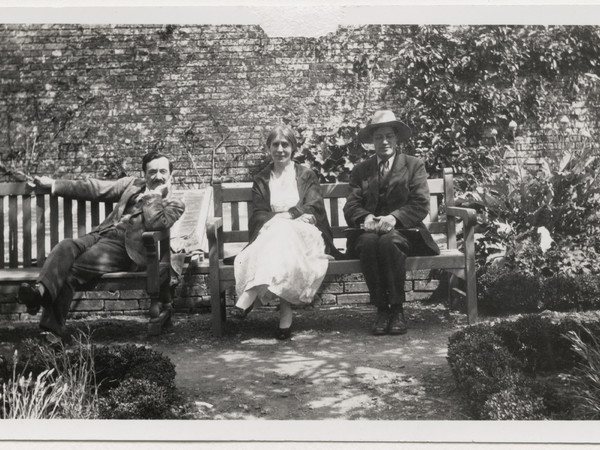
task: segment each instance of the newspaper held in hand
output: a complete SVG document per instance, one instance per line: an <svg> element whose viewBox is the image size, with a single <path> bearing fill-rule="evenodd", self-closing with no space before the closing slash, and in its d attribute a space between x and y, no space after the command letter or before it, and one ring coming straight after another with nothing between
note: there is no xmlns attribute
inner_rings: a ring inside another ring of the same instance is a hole
<svg viewBox="0 0 600 450"><path fill-rule="evenodd" d="M176 190L172 192L172 196L183 201L186 208L184 213L180 219L175 223L171 229L171 251L176 254L182 253L188 256L198 255L202 258L204 253L208 248L206 233L206 222L212 207L212 187L205 187L207 188L192 190Z"/></svg>

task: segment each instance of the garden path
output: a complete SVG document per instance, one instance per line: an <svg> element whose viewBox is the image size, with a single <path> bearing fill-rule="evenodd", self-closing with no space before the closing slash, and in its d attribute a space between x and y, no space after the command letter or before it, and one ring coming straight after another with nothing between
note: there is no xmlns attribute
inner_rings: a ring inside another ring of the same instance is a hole
<svg viewBox="0 0 600 450"><path fill-rule="evenodd" d="M176 385L183 397L194 405L192 417L202 419L273 419L300 420L304 419L437 420L469 419L467 409L456 388L446 359L448 337L467 323L463 314L451 312L445 306L410 303L406 309L410 330L405 336L370 336L369 329L375 313L369 308L309 309L295 311L293 340L281 342L271 337L279 314L271 309L257 308L244 320L231 319L223 338L214 338L210 333L210 314L175 314L173 331L156 340L146 341L146 318L134 318L90 321L95 341L99 343L131 343L148 345L169 357L177 367ZM34 324L15 327L12 337L35 330ZM0 348L8 345L3 338L8 336L6 327L0 327ZM71 321L72 325L85 328L83 322Z"/></svg>

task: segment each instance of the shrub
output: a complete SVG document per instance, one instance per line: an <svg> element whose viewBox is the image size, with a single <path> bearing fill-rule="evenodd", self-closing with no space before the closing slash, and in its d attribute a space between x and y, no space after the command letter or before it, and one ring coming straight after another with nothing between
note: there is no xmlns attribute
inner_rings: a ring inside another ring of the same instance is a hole
<svg viewBox="0 0 600 450"><path fill-rule="evenodd" d="M540 295L539 296L541 285L539 277L527 275L516 272L500 270L500 272L488 271L489 275L484 275L482 281L484 286L480 301L482 308L492 313L521 312L535 312L540 310L542 306Z"/></svg>
<svg viewBox="0 0 600 450"><path fill-rule="evenodd" d="M472 410L476 416L480 415L482 406L491 395L504 389L511 387L518 374L521 365L517 359L509 353L499 337L495 334L491 328L484 325L477 325L458 332L450 337L447 357L458 386L465 392Z"/></svg>
<svg viewBox="0 0 600 450"><path fill-rule="evenodd" d="M485 402L482 408L481 418L493 420L537 420L544 419L547 413L544 404L543 399L535 395L529 387L518 385L503 390L491 395Z"/></svg>
<svg viewBox="0 0 600 450"><path fill-rule="evenodd" d="M129 378L142 379L153 382L158 386L165 388L170 395L175 391L175 367L171 361L159 352L143 347L131 345L98 348L95 357L96 374L102 396L110 390L116 387L124 380Z"/></svg>
<svg viewBox="0 0 600 450"><path fill-rule="evenodd" d="M170 413L170 394L166 388L158 385L154 382L146 379L132 378L128 378L113 389L111 389L107 397L100 400L100 417L104 419L164 419L168 417Z"/></svg>
<svg viewBox="0 0 600 450"><path fill-rule="evenodd" d="M589 418L594 416L594 407L600 409L600 322L587 323L583 333L581 324L572 320L556 323L535 315L528 315L513 321L504 321L494 325L482 324L468 327L449 337L448 360L458 387L463 391L475 416L484 419L530 419L551 418L560 419ZM572 371L578 364L581 369L577 372ZM580 346L578 351L573 342ZM577 380L583 377L585 383Z"/></svg>

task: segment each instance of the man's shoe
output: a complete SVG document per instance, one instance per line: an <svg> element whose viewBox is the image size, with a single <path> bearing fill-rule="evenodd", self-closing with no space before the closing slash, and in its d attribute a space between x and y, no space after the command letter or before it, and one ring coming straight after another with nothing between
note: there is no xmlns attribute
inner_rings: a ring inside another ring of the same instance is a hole
<svg viewBox="0 0 600 450"><path fill-rule="evenodd" d="M42 303L42 296L39 290L35 287L27 283L21 283L18 292L18 302L26 305L28 314L32 315L36 315L39 311Z"/></svg>
<svg viewBox="0 0 600 450"><path fill-rule="evenodd" d="M394 314L393 312L389 321L388 330L389 335L399 335L406 334L408 330L407 329L407 325L404 316L404 312L395 312Z"/></svg>
<svg viewBox="0 0 600 450"><path fill-rule="evenodd" d="M390 316L388 311L378 311L376 321L372 328L372 333L378 336L387 334L388 330L388 325Z"/></svg>

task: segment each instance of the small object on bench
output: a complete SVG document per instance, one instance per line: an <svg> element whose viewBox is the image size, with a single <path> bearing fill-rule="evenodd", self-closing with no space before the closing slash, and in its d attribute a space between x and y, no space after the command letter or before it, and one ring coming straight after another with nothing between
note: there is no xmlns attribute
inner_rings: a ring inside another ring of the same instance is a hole
<svg viewBox="0 0 600 450"><path fill-rule="evenodd" d="M407 271L426 269L443 269L450 272L449 296L462 292L467 299L467 315L469 323L477 322L477 302L474 229L476 222L476 212L472 209L454 206L453 171L448 168L444 170L443 178L428 180L430 195L430 215L424 222L432 234L443 234L446 238L446 248L442 249L440 255L407 257L406 267ZM209 287L211 299L212 325L213 335L222 336L223 326L226 317L225 294L226 289L235 284L234 267L224 262L224 244L239 243L248 243L248 223L240 224L240 206L246 204L248 219L252 213L252 202L251 183L220 183L216 181L213 185L214 217L208 219L207 230L209 249ZM345 238L346 226L340 222L341 209L349 192L348 183L322 184L323 197L326 205L334 238ZM358 259L329 261L327 275L362 273ZM463 222L463 251L458 249L456 235L456 218ZM224 215L227 211L227 225L231 224L230 229L224 230ZM462 291L458 289L459 280L463 280L465 287ZM439 213L443 201L445 206L445 217Z"/></svg>
<svg viewBox="0 0 600 450"><path fill-rule="evenodd" d="M50 189L38 187L33 188L24 182L21 183L0 183L0 295L17 295L21 283L34 284L47 254L59 241L59 235L69 238L82 236L98 225L113 209L113 202L103 202L65 199L50 195ZM166 230L160 231L144 232L142 236L147 255L147 269L141 272L119 272L105 274L89 285L83 286L79 291L96 290L114 291L121 290L146 290L151 301L148 334L154 336L160 334L161 330L171 325L172 306L170 280L170 232ZM8 249L4 241L6 216L8 216Z"/></svg>

